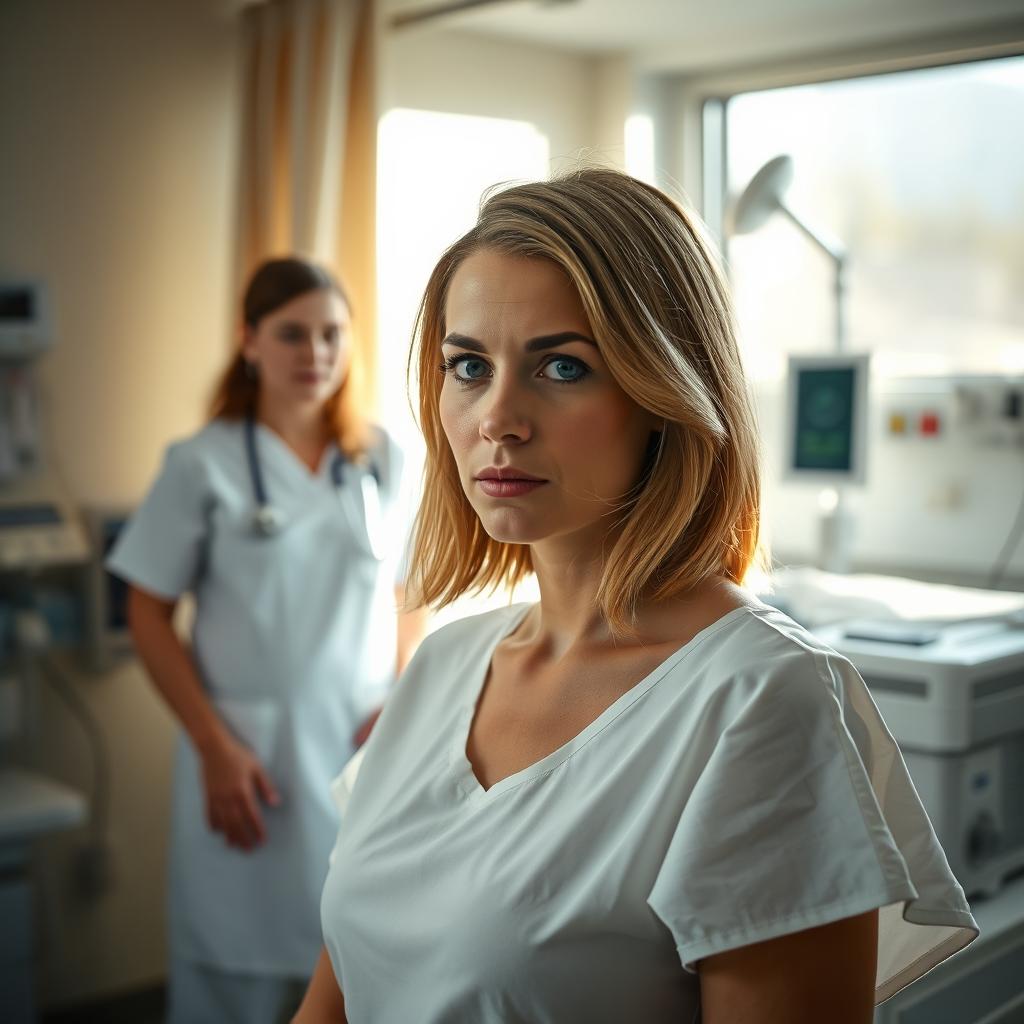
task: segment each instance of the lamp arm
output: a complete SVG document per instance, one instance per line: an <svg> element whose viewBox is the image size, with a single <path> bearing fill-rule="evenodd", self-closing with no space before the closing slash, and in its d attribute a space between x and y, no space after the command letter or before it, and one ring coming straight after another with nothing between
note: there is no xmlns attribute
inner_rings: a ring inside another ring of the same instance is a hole
<svg viewBox="0 0 1024 1024"><path fill-rule="evenodd" d="M847 256L845 248L839 242L823 233L814 230L789 207L780 201L777 208L813 243L838 264L842 264Z"/></svg>
<svg viewBox="0 0 1024 1024"><path fill-rule="evenodd" d="M830 258L834 262L835 352L843 352L845 348L846 334L844 311L845 275L847 263L847 251L839 242L815 231L799 217L787 206L780 202L778 208L807 238Z"/></svg>

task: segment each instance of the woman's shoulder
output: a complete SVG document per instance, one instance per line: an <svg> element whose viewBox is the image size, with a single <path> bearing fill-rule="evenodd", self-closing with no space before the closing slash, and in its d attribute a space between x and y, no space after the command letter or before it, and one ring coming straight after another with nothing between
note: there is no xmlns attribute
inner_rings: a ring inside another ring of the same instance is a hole
<svg viewBox="0 0 1024 1024"><path fill-rule="evenodd" d="M165 447L157 481L165 486L180 489L184 494L193 493L196 497L207 496L212 488L216 490L216 481L222 478L225 470L233 474L239 472L245 461L242 446L242 428L240 423L218 420L213 420L187 436L173 440Z"/></svg>
<svg viewBox="0 0 1024 1024"><path fill-rule="evenodd" d="M758 600L733 609L698 636L694 659L687 658L680 668L687 678L699 677L702 691L708 699L738 708L764 700L807 708L829 706L856 673L848 661L808 630L783 612Z"/></svg>
<svg viewBox="0 0 1024 1024"><path fill-rule="evenodd" d="M447 658L463 652L472 654L488 649L509 632L530 606L526 603L517 603L454 619L440 626L429 634L420 645L420 650L430 654L440 654Z"/></svg>
<svg viewBox="0 0 1024 1024"><path fill-rule="evenodd" d="M190 434L172 440L168 445L166 450L169 457L184 458L201 458L217 452L226 446L241 440L243 435L243 421L228 420L221 418L216 418L209 421Z"/></svg>
<svg viewBox="0 0 1024 1024"><path fill-rule="evenodd" d="M441 674L449 677L460 676L469 666L475 666L488 656L501 638L512 630L529 605L518 603L451 620L432 630L419 645L414 656L403 673L403 679L420 679Z"/></svg>

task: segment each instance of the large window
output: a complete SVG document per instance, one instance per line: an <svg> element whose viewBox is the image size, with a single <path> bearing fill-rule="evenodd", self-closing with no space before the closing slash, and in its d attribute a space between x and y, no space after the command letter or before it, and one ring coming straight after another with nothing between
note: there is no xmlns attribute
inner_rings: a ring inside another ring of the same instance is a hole
<svg viewBox="0 0 1024 1024"><path fill-rule="evenodd" d="M378 160L378 299L380 400L382 419L406 450L414 473L419 474L423 455L422 438L411 415L406 388L406 364L417 309L430 272L443 250L474 224L483 192L504 183L545 178L549 172L549 143L532 123L407 109L394 109L384 116L379 127ZM502 594L489 599L464 599L438 616L435 625L509 600Z"/></svg>
<svg viewBox="0 0 1024 1024"><path fill-rule="evenodd" d="M727 185L731 194L740 191L764 162L784 152L794 159L795 178L786 200L804 219L839 239L850 253L846 307L849 349L871 351L875 372L883 374L1024 373L1024 65L1024 56L737 95L726 104ZM786 353L828 351L834 335L831 263L783 217L775 216L756 232L728 239L728 254L746 366L754 380L780 379Z"/></svg>

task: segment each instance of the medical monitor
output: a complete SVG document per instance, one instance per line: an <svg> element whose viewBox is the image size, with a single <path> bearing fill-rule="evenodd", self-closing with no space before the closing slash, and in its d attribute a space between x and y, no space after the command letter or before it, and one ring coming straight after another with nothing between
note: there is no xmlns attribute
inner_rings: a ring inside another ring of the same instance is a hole
<svg viewBox="0 0 1024 1024"><path fill-rule="evenodd" d="M119 577L107 572L104 563L120 532L130 517L131 511L128 507L110 506L84 509L84 517L92 540L93 556L90 565L87 598L86 629L86 654L91 667L96 671L107 671L120 659L134 653L127 616L128 585Z"/></svg>
<svg viewBox="0 0 1024 1024"><path fill-rule="evenodd" d="M789 356L784 474L788 480L808 482L831 486L847 483L864 483L866 473L867 416L869 357L865 355L817 355L813 356Z"/></svg>
<svg viewBox="0 0 1024 1024"><path fill-rule="evenodd" d="M52 343L52 319L48 291L41 281L0 279L0 358L24 359L38 355L47 349Z"/></svg>

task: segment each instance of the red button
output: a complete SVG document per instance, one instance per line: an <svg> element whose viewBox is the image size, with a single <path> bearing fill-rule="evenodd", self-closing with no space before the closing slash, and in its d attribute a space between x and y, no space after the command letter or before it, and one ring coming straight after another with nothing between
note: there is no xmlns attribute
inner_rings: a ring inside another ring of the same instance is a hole
<svg viewBox="0 0 1024 1024"><path fill-rule="evenodd" d="M931 412L926 412L921 415L919 427L921 435L937 435L940 431L940 419L937 413Z"/></svg>

